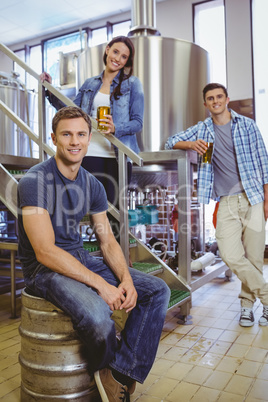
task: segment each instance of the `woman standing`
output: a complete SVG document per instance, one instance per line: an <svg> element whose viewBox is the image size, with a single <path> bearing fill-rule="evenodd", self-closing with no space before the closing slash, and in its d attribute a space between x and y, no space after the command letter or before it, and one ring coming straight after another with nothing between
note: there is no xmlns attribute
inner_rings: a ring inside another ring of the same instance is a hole
<svg viewBox="0 0 268 402"><path fill-rule="evenodd" d="M107 128L105 133L114 135L127 146L138 154L139 150L136 134L141 131L143 125L144 97L142 86L140 80L133 75L134 46L129 38L124 36L120 36L112 39L106 47L103 57L105 68L99 75L88 79L83 84L73 102L92 117L96 119L98 106L110 106L111 112L103 122ZM82 165L84 168L94 174L103 184L106 190L108 200L118 207L118 164L116 159L117 153L117 148L112 146L100 133L94 135L87 155L84 159ZM50 102L57 110L65 105L53 95L47 91L47 95ZM41 82L45 80L51 83L51 76L45 72L40 75ZM128 183L130 183L132 167L131 162L128 162Z"/></svg>

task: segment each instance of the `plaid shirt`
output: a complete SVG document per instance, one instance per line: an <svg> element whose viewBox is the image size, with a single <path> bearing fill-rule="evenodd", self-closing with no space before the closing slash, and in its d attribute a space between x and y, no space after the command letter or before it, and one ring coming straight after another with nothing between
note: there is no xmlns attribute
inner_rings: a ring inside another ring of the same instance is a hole
<svg viewBox="0 0 268 402"><path fill-rule="evenodd" d="M241 182L251 206L252 205L262 202L264 199L263 185L268 183L268 155L260 132L255 122L251 119L238 114L230 109L232 119L231 126L232 135L237 161ZM214 142L215 135L212 118L210 117L184 131L174 135L168 139L165 145L165 149L172 149L175 144L180 141L195 141L200 138L208 142ZM212 195L214 177L213 166L213 154L212 156L212 164L202 164L198 163L198 180L197 185L198 201L207 205Z"/></svg>

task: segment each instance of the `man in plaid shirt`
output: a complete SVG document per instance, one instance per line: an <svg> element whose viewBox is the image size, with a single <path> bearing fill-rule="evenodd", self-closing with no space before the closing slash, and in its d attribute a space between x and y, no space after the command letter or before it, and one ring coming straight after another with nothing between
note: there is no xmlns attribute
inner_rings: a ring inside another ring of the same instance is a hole
<svg viewBox="0 0 268 402"><path fill-rule="evenodd" d="M238 277L241 281L241 292L239 296L241 301L241 313L239 324L246 327L254 325L253 305L258 296L263 305L263 313L259 320L259 325L268 326L268 285L263 276L263 260L265 244L265 223L268 216L268 155L260 131L252 119L240 115L228 108L229 99L227 91L223 85L215 83L209 83L203 90L204 105L210 111L210 117L180 133L174 135L168 139L165 145L165 149L186 149L195 150L201 157L207 149L206 142L214 142L211 164L198 163L198 178L197 189L199 202L209 204L210 198L220 201L217 217L216 237L221 257L226 264Z"/></svg>

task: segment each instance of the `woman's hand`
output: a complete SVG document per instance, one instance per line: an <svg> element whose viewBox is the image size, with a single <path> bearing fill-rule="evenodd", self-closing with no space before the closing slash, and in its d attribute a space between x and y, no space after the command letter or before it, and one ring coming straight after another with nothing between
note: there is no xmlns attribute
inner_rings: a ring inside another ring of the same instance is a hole
<svg viewBox="0 0 268 402"><path fill-rule="evenodd" d="M41 82L44 83L42 82L47 81L51 84L52 82L52 78L47 72L43 72L39 77Z"/></svg>
<svg viewBox="0 0 268 402"><path fill-rule="evenodd" d="M112 115L107 115L105 117L107 118L103 119L99 119L98 121L102 123L102 125L107 127L107 130L105 131L101 131L105 134L114 134L115 132L115 124L114 126Z"/></svg>

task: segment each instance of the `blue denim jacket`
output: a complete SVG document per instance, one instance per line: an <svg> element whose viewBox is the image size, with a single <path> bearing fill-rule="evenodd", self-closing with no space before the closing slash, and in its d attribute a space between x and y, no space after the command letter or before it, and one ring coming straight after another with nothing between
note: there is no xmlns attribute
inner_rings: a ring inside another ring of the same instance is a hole
<svg viewBox="0 0 268 402"><path fill-rule="evenodd" d="M142 130L143 123L144 103L144 97L142 85L139 79L135 76L131 76L126 80L122 81L121 86L121 91L122 95L116 100L112 97L111 104L111 113L113 117L113 121L115 126L115 131L114 135L127 146L137 153L140 151L137 142L136 133ZM94 98L102 85L103 71L100 75L87 79L81 87L77 95L74 100L75 104L83 109L90 116ZM58 110L64 106L62 102L52 94L50 94L49 99L50 103ZM119 72L115 78L114 78L110 88L110 92L111 94L119 82Z"/></svg>

